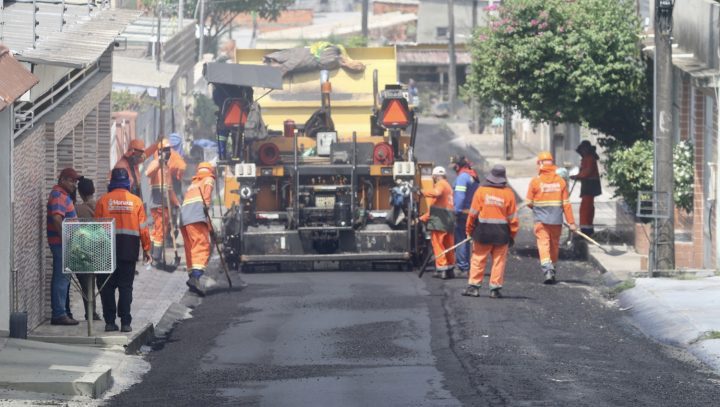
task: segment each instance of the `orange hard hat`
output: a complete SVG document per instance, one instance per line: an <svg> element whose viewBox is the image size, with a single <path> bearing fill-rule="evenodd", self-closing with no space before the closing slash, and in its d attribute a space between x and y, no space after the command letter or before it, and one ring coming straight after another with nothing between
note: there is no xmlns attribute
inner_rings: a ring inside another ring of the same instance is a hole
<svg viewBox="0 0 720 407"><path fill-rule="evenodd" d="M553 157L551 153L546 151L545 151L538 153L537 160L538 162L547 161L554 161Z"/></svg>
<svg viewBox="0 0 720 407"><path fill-rule="evenodd" d="M196 172L199 174L202 172L210 172L214 177L215 175L215 169L213 165L211 163L207 162L202 162L198 164Z"/></svg>
<svg viewBox="0 0 720 407"><path fill-rule="evenodd" d="M143 140L138 139L134 139L130 142L129 146L129 150L145 150L145 144Z"/></svg>

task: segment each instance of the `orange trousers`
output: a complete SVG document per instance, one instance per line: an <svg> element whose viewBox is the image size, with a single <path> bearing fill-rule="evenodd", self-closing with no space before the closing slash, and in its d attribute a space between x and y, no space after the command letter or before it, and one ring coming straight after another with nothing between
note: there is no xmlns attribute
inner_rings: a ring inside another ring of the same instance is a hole
<svg viewBox="0 0 720 407"><path fill-rule="evenodd" d="M181 227L181 231L183 238L187 271L198 270L205 271L209 261L211 249L209 230L208 224L203 222L189 224Z"/></svg>
<svg viewBox="0 0 720 407"><path fill-rule="evenodd" d="M500 245L484 244L473 242L472 256L470 264L470 272L468 284L472 285L481 286L483 279L488 257L492 256L492 265L490 279L490 290L502 288L504 281L504 275L507 261L508 245Z"/></svg>
<svg viewBox="0 0 720 407"><path fill-rule="evenodd" d="M595 211L594 200L594 196L590 195L584 195L581 197L580 214L580 229L593 229L593 224Z"/></svg>
<svg viewBox="0 0 720 407"><path fill-rule="evenodd" d="M163 236L168 237L169 235L169 210L166 208L153 208L151 211L151 215L154 221L151 233L151 238L153 250L162 250L163 246ZM164 236L163 234L163 225L166 228Z"/></svg>
<svg viewBox="0 0 720 407"><path fill-rule="evenodd" d="M452 247L454 244L454 232L433 231L431 233L431 241L434 255L436 256L435 263L436 271L451 270L455 267L455 258L454 251L450 251L442 256L438 255L448 248Z"/></svg>
<svg viewBox="0 0 720 407"><path fill-rule="evenodd" d="M559 256L559 252L560 238L562 230L562 225L543 224L544 223L535 223L534 230L537 242L538 251L541 265L551 264L553 265L557 263Z"/></svg>

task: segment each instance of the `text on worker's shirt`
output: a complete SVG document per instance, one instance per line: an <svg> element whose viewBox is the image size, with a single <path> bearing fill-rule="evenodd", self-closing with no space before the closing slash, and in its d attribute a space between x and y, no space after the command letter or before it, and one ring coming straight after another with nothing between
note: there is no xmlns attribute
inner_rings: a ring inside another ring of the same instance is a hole
<svg viewBox="0 0 720 407"><path fill-rule="evenodd" d="M541 192L546 193L560 192L561 190L561 184L557 182L555 183L540 183L540 188Z"/></svg>
<svg viewBox="0 0 720 407"><path fill-rule="evenodd" d="M131 213L134 208L134 203L131 201L122 201L118 200L110 199L108 205L109 211L114 212L124 212Z"/></svg>
<svg viewBox="0 0 720 407"><path fill-rule="evenodd" d="M484 201L485 205L503 207L505 206L505 200L504 198L491 195L486 195Z"/></svg>

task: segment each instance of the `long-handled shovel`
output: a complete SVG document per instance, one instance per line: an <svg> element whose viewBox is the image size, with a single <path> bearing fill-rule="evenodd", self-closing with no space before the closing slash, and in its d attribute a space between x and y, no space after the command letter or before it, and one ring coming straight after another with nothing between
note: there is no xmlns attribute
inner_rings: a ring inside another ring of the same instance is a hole
<svg viewBox="0 0 720 407"><path fill-rule="evenodd" d="M171 219L170 221L171 234L174 252L174 261L173 265L176 270L181 261L181 259L178 253L176 235L177 237L177 231ZM170 204L170 192L169 187L166 192L166 199L170 216L171 216L172 212Z"/></svg>
<svg viewBox="0 0 720 407"><path fill-rule="evenodd" d="M173 244L175 248L175 258L173 264L168 264L166 260L165 246L166 236L165 232L166 228L165 221L165 205L161 204L161 213L162 235L163 242L162 243L162 263L159 268L167 272L175 272L180 263L180 259L175 244L175 240L173 235ZM160 153L158 158L160 166L159 170L161 178L161 195L162 193L162 189L165 188L163 162ZM167 210L170 211L169 188L167 191L161 198L167 206Z"/></svg>
<svg viewBox="0 0 720 407"><path fill-rule="evenodd" d="M607 254L611 256L618 256L624 254L624 252L616 249L611 249L609 250L587 235L579 230L575 230L574 233L581 237L592 245L597 247ZM566 223L563 224L569 228L569 225Z"/></svg>
<svg viewBox="0 0 720 407"><path fill-rule="evenodd" d="M428 256L424 262L419 270L418 278L422 278L429 262L432 260L445 254L470 241L473 238L469 237L460 242L438 254L437 256L433 256L431 250L428 255Z"/></svg>
<svg viewBox="0 0 720 407"><path fill-rule="evenodd" d="M217 251L221 262L222 267L227 279L229 286L230 291L233 287L232 283L227 265L225 261L223 252L221 251L217 237L215 233L213 224L209 214L207 206L205 206L205 213L206 217L209 227L210 236Z"/></svg>

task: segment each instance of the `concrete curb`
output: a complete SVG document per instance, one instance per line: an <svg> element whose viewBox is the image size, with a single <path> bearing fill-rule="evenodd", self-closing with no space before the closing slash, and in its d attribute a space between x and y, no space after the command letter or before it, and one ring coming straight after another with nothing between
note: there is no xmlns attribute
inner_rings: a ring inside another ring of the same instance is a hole
<svg viewBox="0 0 720 407"><path fill-rule="evenodd" d="M152 341L155 337L154 330L154 325L148 322L142 329L135 334L129 338L127 343L125 346L125 354L133 354L137 353L142 346Z"/></svg>

